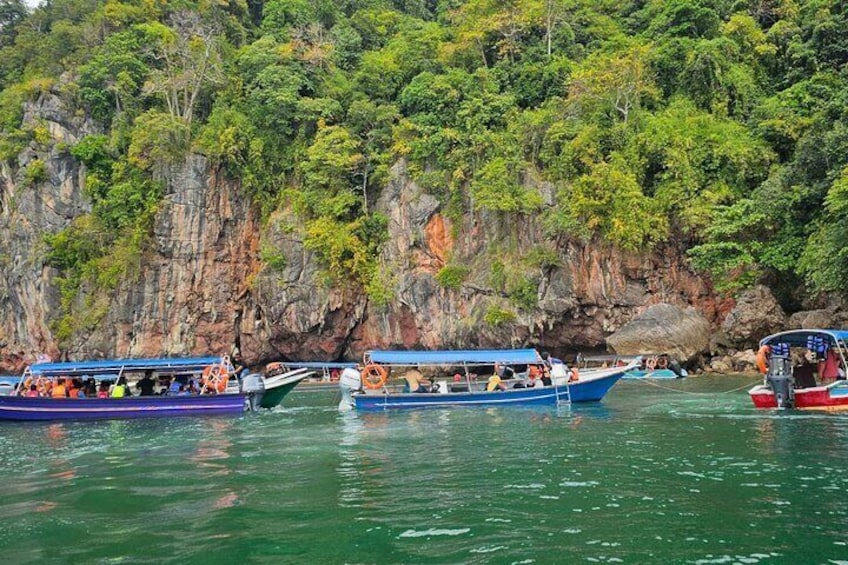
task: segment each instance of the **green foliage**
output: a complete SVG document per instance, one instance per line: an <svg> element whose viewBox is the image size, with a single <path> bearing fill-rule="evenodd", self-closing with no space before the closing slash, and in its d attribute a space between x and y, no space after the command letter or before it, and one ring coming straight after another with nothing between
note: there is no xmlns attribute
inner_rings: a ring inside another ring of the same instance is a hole
<svg viewBox="0 0 848 565"><path fill-rule="evenodd" d="M373 266L371 270L371 277L365 282L364 289L370 300L376 307L385 307L392 301L395 296L394 289L396 282L396 277L391 270L384 265L378 263Z"/></svg>
<svg viewBox="0 0 848 565"><path fill-rule="evenodd" d="M48 176L46 164L41 159L35 159L28 164L24 173L24 181L25 185L31 187L47 180Z"/></svg>
<svg viewBox="0 0 848 565"><path fill-rule="evenodd" d="M437 282L444 288L452 290L458 290L467 278L470 271L467 267L449 264L444 266L436 275Z"/></svg>
<svg viewBox="0 0 848 565"><path fill-rule="evenodd" d="M116 33L108 37L105 42L93 57L79 69L79 96L88 107L93 117L107 123L118 113L125 111L135 114L139 106L139 96L144 82L151 70L150 57L145 55L147 44L154 39L146 33L145 28L137 27L125 32ZM108 6L116 6L115 2Z"/></svg>
<svg viewBox="0 0 848 565"><path fill-rule="evenodd" d="M825 200L826 212L822 220L816 223L814 232L808 240L800 261L799 270L805 277L815 291L836 291L848 294L848 282L845 275L848 264L848 242L845 237L848 226L848 168L845 168L832 185Z"/></svg>
<svg viewBox="0 0 848 565"><path fill-rule="evenodd" d="M515 322L517 315L512 311L504 309L497 305L491 305L487 310L484 316L484 322L488 325L494 327L500 327Z"/></svg>
<svg viewBox="0 0 848 565"><path fill-rule="evenodd" d="M5 89L0 94L0 159L7 161L13 160L24 149L29 137L21 128L24 108L24 103L28 97L26 89L22 84Z"/></svg>
<svg viewBox="0 0 848 565"><path fill-rule="evenodd" d="M205 154L216 170L235 180L264 219L283 206L300 216L293 225L333 280L357 283L379 305L390 299L395 285L383 254L388 221L374 211L395 171L407 170L422 190L436 197L459 238L475 216L499 224L491 233L506 237L489 251L489 285L517 311L533 310L543 272L560 264L558 245L573 238L639 252L668 241L688 250L693 264L729 293L760 280L777 281L796 293L804 281L814 290L848 292L839 278L848 239L842 204L848 158L848 46L845 10L829 1L737 3L708 0L651 0L637 3L575 2L568 0L468 0L464 2L283 0L249 3L52 0L27 13L14 0L0 16L0 156L12 169L27 146L40 157L13 175L30 186L46 180L45 155L62 151L44 122L24 116L25 103L69 109L74 124L94 119L104 135L86 135L69 153L86 167L84 190L92 205L91 218L69 229L64 238L88 237L98 244L84 253L60 238L49 240L68 292L63 308L77 317L63 322L63 331L77 331L103 309L101 290L131 276L144 248L163 188L154 178L182 163L190 150ZM536 215L554 240L534 248L522 236ZM436 276L444 288L458 288L469 272L449 264ZM270 268L284 268L284 249L259 251Z"/></svg>
<svg viewBox="0 0 848 565"><path fill-rule="evenodd" d="M470 185L475 207L482 209L504 212L522 212L527 213L539 209L542 205L542 198L536 190L522 186L519 171L519 163L502 157L495 157L483 165L476 171Z"/></svg>
<svg viewBox="0 0 848 565"><path fill-rule="evenodd" d="M179 162L183 160L189 148L189 130L185 122L169 113L154 110L150 110L137 118L131 136L131 140L128 150L128 159L134 165L144 170L149 170L156 166L160 166Z"/></svg>
<svg viewBox="0 0 848 565"><path fill-rule="evenodd" d="M224 167L232 174L236 174L245 169L250 162L251 141L255 136L255 130L250 120L243 114L237 110L221 105L214 108L207 122L195 140L196 147L215 163Z"/></svg>
<svg viewBox="0 0 848 565"><path fill-rule="evenodd" d="M622 159L617 159L611 163L601 162L592 167L589 173L578 178L573 184L565 186L559 195L560 207L548 216L548 227L554 233L564 233L589 238L595 233L600 233L604 238L625 249L635 250L665 239L669 229L667 217L655 201L643 193L635 174Z"/></svg>
<svg viewBox="0 0 848 565"><path fill-rule="evenodd" d="M260 246L259 258L271 269L278 272L283 272L288 262L286 257L283 251L265 242Z"/></svg>

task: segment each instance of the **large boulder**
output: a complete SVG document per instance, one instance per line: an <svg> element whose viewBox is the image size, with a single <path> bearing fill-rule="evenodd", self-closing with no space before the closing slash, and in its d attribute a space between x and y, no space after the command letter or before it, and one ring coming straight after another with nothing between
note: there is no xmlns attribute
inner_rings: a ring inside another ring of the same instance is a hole
<svg viewBox="0 0 848 565"><path fill-rule="evenodd" d="M645 353L668 353L672 358L682 361L687 361L709 350L710 341L710 323L692 307L684 309L667 303L662 303L650 307L607 338L607 344L617 353L623 355L635 355Z"/></svg>
<svg viewBox="0 0 848 565"><path fill-rule="evenodd" d="M790 329L795 329L825 328L823 329L833 328L838 326L838 322L835 322L834 312L827 309L817 309L815 310L800 311L791 315L788 319L787 325Z"/></svg>
<svg viewBox="0 0 848 565"><path fill-rule="evenodd" d="M787 319L783 310L767 287L759 285L742 293L738 298L734 308L725 319L722 325L722 329L732 345L740 349L755 347L764 336L786 329Z"/></svg>

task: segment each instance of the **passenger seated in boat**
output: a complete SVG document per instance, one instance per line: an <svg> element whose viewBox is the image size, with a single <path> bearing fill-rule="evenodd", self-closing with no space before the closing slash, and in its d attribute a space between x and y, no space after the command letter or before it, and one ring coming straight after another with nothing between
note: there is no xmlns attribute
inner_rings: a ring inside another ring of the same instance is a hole
<svg viewBox="0 0 848 565"><path fill-rule="evenodd" d="M97 398L109 398L109 383L106 381L102 381L97 392Z"/></svg>
<svg viewBox="0 0 848 565"><path fill-rule="evenodd" d="M839 356L835 349L831 348L827 352L824 359L818 363L818 369L819 375L823 384L829 384L839 378Z"/></svg>
<svg viewBox="0 0 848 565"><path fill-rule="evenodd" d="M186 390L185 384L180 383L178 379L174 378L169 387L166 394L171 395L177 395Z"/></svg>
<svg viewBox="0 0 848 565"><path fill-rule="evenodd" d="M29 389L26 394L27 397L38 397L39 395L36 384L34 384L34 383L30 385Z"/></svg>
<svg viewBox="0 0 848 565"><path fill-rule="evenodd" d="M542 373L540 379L542 383L542 386L551 386L552 382L550 370L546 365L542 369Z"/></svg>
<svg viewBox="0 0 848 565"><path fill-rule="evenodd" d="M97 396L97 387L96 382L94 378L87 378L83 387L84 393L86 397L93 398Z"/></svg>
<svg viewBox="0 0 848 565"><path fill-rule="evenodd" d="M65 379L59 379L56 384L52 387L51 392L51 397L55 399L56 398L67 398L67 388L65 384Z"/></svg>
<svg viewBox="0 0 848 565"><path fill-rule="evenodd" d="M794 388L808 388L816 386L815 374L816 366L812 361L811 356L811 352L807 351L801 358L800 363L793 368Z"/></svg>
<svg viewBox="0 0 848 565"><path fill-rule="evenodd" d="M115 384L112 388L110 395L111 398L121 398L131 396L131 394L129 391L126 379L124 376L120 376Z"/></svg>
<svg viewBox="0 0 848 565"><path fill-rule="evenodd" d="M420 379L423 378L422 374L416 370L410 370L402 377L407 381L403 392L426 393L430 391L425 385L421 384Z"/></svg>
<svg viewBox="0 0 848 565"><path fill-rule="evenodd" d="M505 386L502 384L502 380L500 376L496 375L492 375L488 380L486 388L486 392L501 391L505 390Z"/></svg>
<svg viewBox="0 0 848 565"><path fill-rule="evenodd" d="M528 380L527 378L526 388L532 388L539 387L543 386L542 379L544 372L542 368L536 365L530 365L528 368Z"/></svg>
<svg viewBox="0 0 848 565"><path fill-rule="evenodd" d="M154 396L154 388L155 384L153 379L151 370L147 370L143 378L136 383L136 387L140 392L139 396Z"/></svg>

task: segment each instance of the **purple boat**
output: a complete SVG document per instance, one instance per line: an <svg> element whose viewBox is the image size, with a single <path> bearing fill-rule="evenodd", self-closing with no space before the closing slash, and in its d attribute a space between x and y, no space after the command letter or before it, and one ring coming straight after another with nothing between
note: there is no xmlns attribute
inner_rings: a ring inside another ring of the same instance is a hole
<svg viewBox="0 0 848 565"><path fill-rule="evenodd" d="M24 421L109 419L238 414L245 411L247 395L232 389L226 390L227 379L233 372L228 356L214 357L134 359L56 363L38 363L27 368L12 395L0 397L0 419ZM62 378L94 379L100 381L144 375L148 373L156 377L166 377L179 382L194 379L201 383L201 394L187 394L140 396L127 396L120 398L57 398L26 395L32 385L41 390L46 383Z"/></svg>

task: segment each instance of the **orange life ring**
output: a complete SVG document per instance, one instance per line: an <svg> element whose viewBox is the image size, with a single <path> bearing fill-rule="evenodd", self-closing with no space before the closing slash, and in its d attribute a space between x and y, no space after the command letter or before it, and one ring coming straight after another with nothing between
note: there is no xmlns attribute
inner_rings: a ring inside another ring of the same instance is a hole
<svg viewBox="0 0 848 565"><path fill-rule="evenodd" d="M388 373L386 369L380 365L372 363L364 367L362 374L362 383L366 388L374 390L383 387L387 381L388 377Z"/></svg>
<svg viewBox="0 0 848 565"><path fill-rule="evenodd" d="M657 359L656 366L659 369L666 369L668 366L668 362L669 364L668 358L664 356L662 356Z"/></svg>
<svg viewBox="0 0 848 565"><path fill-rule="evenodd" d="M579 380L579 371L577 367L573 367L571 370L571 375L569 379L569 382L575 382Z"/></svg>
<svg viewBox="0 0 848 565"><path fill-rule="evenodd" d="M645 362L646 367L649 371L653 371L656 368L657 364L657 358L655 357L649 357Z"/></svg>
<svg viewBox="0 0 848 565"><path fill-rule="evenodd" d="M226 391L229 376L225 368L219 365L212 365L204 368L202 375L203 388L207 391L214 391L218 393L222 393Z"/></svg>
<svg viewBox="0 0 848 565"><path fill-rule="evenodd" d="M756 363L759 370L762 374L766 374L768 370L768 356L771 351L771 347L767 345L762 345L759 349L756 355Z"/></svg>

